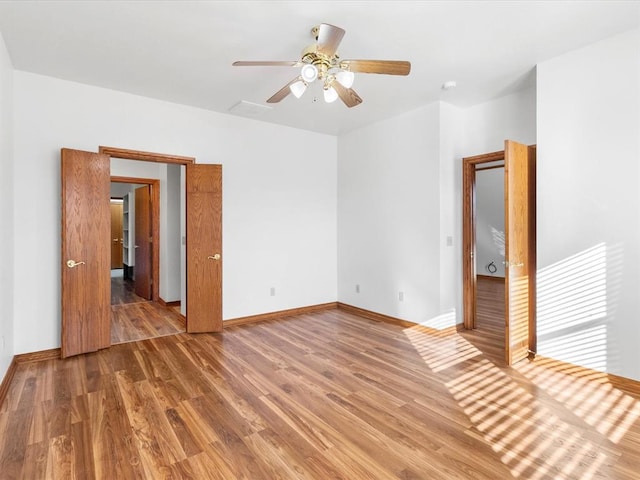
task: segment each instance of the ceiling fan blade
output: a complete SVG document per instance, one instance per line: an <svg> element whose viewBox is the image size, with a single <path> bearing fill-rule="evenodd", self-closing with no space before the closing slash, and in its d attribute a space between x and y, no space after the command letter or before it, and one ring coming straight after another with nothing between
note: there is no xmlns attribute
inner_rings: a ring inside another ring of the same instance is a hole
<svg viewBox="0 0 640 480"><path fill-rule="evenodd" d="M282 66L295 67L303 65L300 61L237 61L232 64L234 66Z"/></svg>
<svg viewBox="0 0 640 480"><path fill-rule="evenodd" d="M411 64L407 61L374 60L373 60L345 60L340 62L340 67L352 72L384 74L393 75L409 75L411 68Z"/></svg>
<svg viewBox="0 0 640 480"><path fill-rule="evenodd" d="M285 97L291 93L290 86L301 79L300 75L292 80L267 100L267 103L277 103L284 99Z"/></svg>
<svg viewBox="0 0 640 480"><path fill-rule="evenodd" d="M351 108L360 104L362 100L359 96L353 89L344 87L341 83L335 80L331 82L330 86L334 88L340 98L344 103L347 107Z"/></svg>
<svg viewBox="0 0 640 480"><path fill-rule="evenodd" d="M317 51L331 58L335 54L342 39L345 34L345 30L332 25L323 23L318 26L317 37Z"/></svg>

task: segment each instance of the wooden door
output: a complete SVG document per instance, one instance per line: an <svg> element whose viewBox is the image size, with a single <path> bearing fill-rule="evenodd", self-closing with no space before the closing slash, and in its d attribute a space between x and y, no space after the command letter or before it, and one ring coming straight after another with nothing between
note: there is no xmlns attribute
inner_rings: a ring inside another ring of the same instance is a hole
<svg viewBox="0 0 640 480"><path fill-rule="evenodd" d="M153 246L152 241L151 198L151 188L148 184L135 190L135 231L134 238L135 242L134 249L134 281L135 293L144 299L151 300L152 286L152 250Z"/></svg>
<svg viewBox="0 0 640 480"><path fill-rule="evenodd" d="M116 201L112 201L110 205L111 211L111 269L119 269L123 268L123 206L122 202Z"/></svg>
<svg viewBox="0 0 640 480"><path fill-rule="evenodd" d="M186 229L187 233L186 264L187 271L186 296L187 306L186 315L188 332L221 332L223 327L222 319L222 165L188 164L186 168Z"/></svg>
<svg viewBox="0 0 640 480"><path fill-rule="evenodd" d="M61 275L62 290L61 299L61 354L63 358L108 347L110 343L110 212L109 207L110 185L110 156L68 149L61 149L61 197L62 202Z"/></svg>
<svg viewBox="0 0 640 480"><path fill-rule="evenodd" d="M536 245L535 173L536 153L535 148L507 140L505 144L505 281L506 364L510 365L527 357L536 348L535 309Z"/></svg>

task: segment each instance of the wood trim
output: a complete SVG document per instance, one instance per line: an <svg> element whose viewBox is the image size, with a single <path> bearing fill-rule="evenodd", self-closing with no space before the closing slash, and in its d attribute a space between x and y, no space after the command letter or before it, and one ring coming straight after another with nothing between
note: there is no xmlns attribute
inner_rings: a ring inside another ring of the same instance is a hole
<svg viewBox="0 0 640 480"><path fill-rule="evenodd" d="M419 326L419 324L386 315L339 302L338 303L338 308L371 320L394 324L406 328Z"/></svg>
<svg viewBox="0 0 640 480"><path fill-rule="evenodd" d="M489 153L463 158L463 186L462 190L463 196L463 210L462 214L463 228L462 258L463 272L463 324L465 329L474 329L476 312L476 279L477 273L475 267L476 246L475 231L476 203L476 172L482 164L505 160L505 151L498 151ZM492 168L504 168L504 166L497 166Z"/></svg>
<svg viewBox="0 0 640 480"><path fill-rule="evenodd" d="M530 223L529 235L530 249L528 258L529 262L528 269L529 291L533 292L530 299L529 310L529 353L535 355L537 351L537 192L537 145L532 145L528 147L529 161L530 195L534 198L530 198L529 205L529 219Z"/></svg>
<svg viewBox="0 0 640 480"><path fill-rule="evenodd" d="M477 278L481 278L485 280L493 281L503 283L505 282L505 277L495 276L483 275L479 274L475 277Z"/></svg>
<svg viewBox="0 0 640 480"><path fill-rule="evenodd" d="M181 305L181 301L180 300L176 301L171 301L167 302L163 299L160 296L158 299L158 302L161 306L166 307L177 307Z"/></svg>
<svg viewBox="0 0 640 480"><path fill-rule="evenodd" d="M338 302L331 302L329 303L321 304L278 311L232 319L223 321L223 328L225 328L253 323L280 318L311 313L321 311L339 308Z"/></svg>
<svg viewBox="0 0 640 480"><path fill-rule="evenodd" d="M463 330L465 329L462 323L440 330L417 323L386 315L339 302L338 303L338 309L344 310L350 313L360 317L375 321L378 321L395 325L405 328L417 328L439 335L447 334L450 332Z"/></svg>
<svg viewBox="0 0 640 480"><path fill-rule="evenodd" d="M18 362L16 362L16 357L14 356L6 372L0 385L0 407L2 406L7 395L9 390L9 388L17 370Z"/></svg>
<svg viewBox="0 0 640 480"><path fill-rule="evenodd" d="M99 146L99 153L107 154L113 158L144 161L162 163L179 164L183 165L195 163L195 157L191 157L181 156L134 150L113 147L103 146Z"/></svg>
<svg viewBox="0 0 640 480"><path fill-rule="evenodd" d="M22 364L42 361L56 359L61 358L61 350L62 349L58 348L51 349L15 355L14 359L17 364Z"/></svg>
<svg viewBox="0 0 640 480"><path fill-rule="evenodd" d="M478 171L482 171L494 169L504 168L504 164L500 165L497 165L485 167L481 167L479 166L475 168L476 172Z"/></svg>
<svg viewBox="0 0 640 480"><path fill-rule="evenodd" d="M159 283L160 255L160 179L130 177L112 176L110 178L112 183L122 183L146 185L151 185L151 196L152 234L153 255L152 264L152 301L159 301Z"/></svg>
<svg viewBox="0 0 640 480"><path fill-rule="evenodd" d="M497 151L485 154L477 155L463 158L464 162L475 165L480 164L504 160L505 156L504 150L500 150L502 151Z"/></svg>
<svg viewBox="0 0 640 480"><path fill-rule="evenodd" d="M152 184L159 181L159 179L147 178L132 177L114 176L110 177L112 183L125 183L145 185L146 184Z"/></svg>

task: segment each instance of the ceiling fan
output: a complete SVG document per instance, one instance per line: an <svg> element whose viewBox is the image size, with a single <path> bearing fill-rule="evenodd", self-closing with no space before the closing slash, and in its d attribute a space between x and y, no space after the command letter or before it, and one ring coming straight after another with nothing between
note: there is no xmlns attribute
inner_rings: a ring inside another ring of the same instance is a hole
<svg viewBox="0 0 640 480"><path fill-rule="evenodd" d="M310 30L316 42L303 50L300 61L235 61L232 66L280 66L300 68L300 73L286 85L268 99L266 103L278 103L291 93L297 98L301 97L309 84L317 80L322 82L325 102L332 102L339 98L350 108L360 104L362 100L358 94L351 88L355 77L354 73L369 73L393 75L409 75L411 64L407 61L377 60L340 60L337 49L345 33L344 29L328 24L323 23Z"/></svg>

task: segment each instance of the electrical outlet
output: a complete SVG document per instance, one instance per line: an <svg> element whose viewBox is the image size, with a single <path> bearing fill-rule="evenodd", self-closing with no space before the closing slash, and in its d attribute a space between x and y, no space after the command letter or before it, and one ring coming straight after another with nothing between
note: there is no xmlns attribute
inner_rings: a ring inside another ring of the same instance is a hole
<svg viewBox="0 0 640 480"><path fill-rule="evenodd" d="M399 301L402 302L404 301L404 292L400 291L398 297Z"/></svg>
<svg viewBox="0 0 640 480"><path fill-rule="evenodd" d="M271 287L270 290L270 296L275 296L276 294L275 287Z"/></svg>
<svg viewBox="0 0 640 480"><path fill-rule="evenodd" d="M355 291L356 293L360 293L360 286L361 285L357 284L355 286Z"/></svg>

